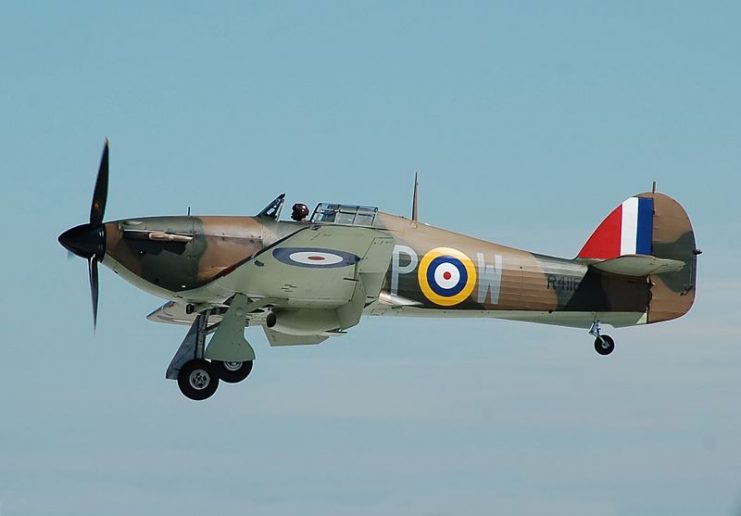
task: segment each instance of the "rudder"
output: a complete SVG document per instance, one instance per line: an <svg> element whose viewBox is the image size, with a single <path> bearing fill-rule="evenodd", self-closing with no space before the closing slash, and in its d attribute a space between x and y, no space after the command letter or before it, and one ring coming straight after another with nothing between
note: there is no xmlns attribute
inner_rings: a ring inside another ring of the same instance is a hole
<svg viewBox="0 0 741 516"><path fill-rule="evenodd" d="M697 258L701 251L697 250L693 228L685 210L676 200L666 195L658 193L644 193L639 196L653 198L654 205L652 254L658 257L683 261L685 266L679 271L649 276L651 287L651 300L649 304L648 319L649 323L675 319L687 313L694 303L696 286Z"/></svg>

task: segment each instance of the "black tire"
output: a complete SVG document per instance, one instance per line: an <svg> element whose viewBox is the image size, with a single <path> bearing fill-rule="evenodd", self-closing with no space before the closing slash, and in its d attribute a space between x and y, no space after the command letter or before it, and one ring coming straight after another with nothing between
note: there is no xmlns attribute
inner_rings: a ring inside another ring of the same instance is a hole
<svg viewBox="0 0 741 516"><path fill-rule="evenodd" d="M235 362L231 362L215 361L214 359L211 363L216 373L220 379L228 383L237 383L242 381L247 378L251 371L253 366L253 361Z"/></svg>
<svg viewBox="0 0 741 516"><path fill-rule="evenodd" d="M602 335L601 338L595 338L595 350L601 355L605 356L610 354L614 351L615 345L613 340L610 336L606 335Z"/></svg>
<svg viewBox="0 0 741 516"><path fill-rule="evenodd" d="M194 359L184 364L178 374L178 385L183 395L193 400L201 401L210 397L217 391L219 381L219 377L211 363L202 359Z"/></svg>

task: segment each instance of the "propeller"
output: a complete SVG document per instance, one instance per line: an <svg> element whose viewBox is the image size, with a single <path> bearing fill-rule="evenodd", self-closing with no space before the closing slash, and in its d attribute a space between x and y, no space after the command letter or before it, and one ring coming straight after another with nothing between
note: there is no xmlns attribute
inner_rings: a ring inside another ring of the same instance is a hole
<svg viewBox="0 0 741 516"><path fill-rule="evenodd" d="M106 236L103 221L107 199L108 179L109 142L106 138L97 177L91 206L89 223L78 225L62 233L58 239L61 245L66 248L68 252L86 259L88 263L88 271L91 293L93 316L94 329L97 324L98 298L99 289L98 280L98 262L102 261L105 255Z"/></svg>

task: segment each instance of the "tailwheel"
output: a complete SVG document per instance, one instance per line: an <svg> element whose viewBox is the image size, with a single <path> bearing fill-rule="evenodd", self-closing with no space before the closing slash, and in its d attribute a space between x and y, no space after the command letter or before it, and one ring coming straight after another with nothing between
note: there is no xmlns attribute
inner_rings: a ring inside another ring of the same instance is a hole
<svg viewBox="0 0 741 516"><path fill-rule="evenodd" d="M216 392L219 381L219 377L211 363L203 359L194 359L185 363L181 368L178 374L178 384L181 391L186 397L195 400L203 400L209 398Z"/></svg>
<svg viewBox="0 0 741 516"><path fill-rule="evenodd" d="M595 350L601 355L608 355L614 351L615 346L614 341L610 336L606 335L599 335L595 340Z"/></svg>
<svg viewBox="0 0 741 516"><path fill-rule="evenodd" d="M237 383L242 381L247 378L251 371L253 366L253 362L252 360L240 362L234 361L220 361L212 360L211 364L214 370L220 379L228 383Z"/></svg>

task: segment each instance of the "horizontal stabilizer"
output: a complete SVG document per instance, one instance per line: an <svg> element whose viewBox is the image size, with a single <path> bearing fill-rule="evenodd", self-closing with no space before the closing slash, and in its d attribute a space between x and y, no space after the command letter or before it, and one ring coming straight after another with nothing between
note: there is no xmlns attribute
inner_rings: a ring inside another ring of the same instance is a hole
<svg viewBox="0 0 741 516"><path fill-rule="evenodd" d="M659 274L679 271L686 265L683 261L658 257L647 255L624 255L616 258L606 260L591 264L592 267L601 271L622 275L631 276L645 276L653 274Z"/></svg>

